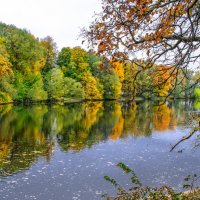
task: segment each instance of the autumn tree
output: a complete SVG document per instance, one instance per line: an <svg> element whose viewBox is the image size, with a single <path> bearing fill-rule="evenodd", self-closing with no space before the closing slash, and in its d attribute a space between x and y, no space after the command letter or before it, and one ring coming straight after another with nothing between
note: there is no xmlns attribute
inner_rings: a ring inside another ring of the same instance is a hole
<svg viewBox="0 0 200 200"><path fill-rule="evenodd" d="M1 55L0 56L0 77L4 78L2 77L7 76L9 76L13 74L12 68L11 67L11 63L7 60L9 59L7 59Z"/></svg>
<svg viewBox="0 0 200 200"><path fill-rule="evenodd" d="M57 53L57 46L52 37L48 36L40 40L40 44L44 47L45 51L45 64L43 70L45 72L47 72L55 66Z"/></svg>
<svg viewBox="0 0 200 200"><path fill-rule="evenodd" d="M197 67L200 60L199 45L200 47L200 30L199 26L200 14L200 4L199 0L161 0L153 0L104 0L102 3L102 12L96 16L94 22L90 25L89 30L83 30L83 34L88 42L90 46L96 47L98 53L114 60L130 60L134 62L139 58L140 60L144 60L148 63L145 67L140 65L139 73L137 75L144 72L147 68L151 68L155 63L164 65L167 67L174 66L176 70L176 78L181 71L185 70L186 72L190 65ZM183 80L176 79L174 82L172 89ZM187 72L183 74L187 79Z"/></svg>
<svg viewBox="0 0 200 200"><path fill-rule="evenodd" d="M68 73L67 74L68 76L75 79L79 81L81 80L83 75L89 68L88 57L88 53L83 49L79 47L74 47L76 48L72 48L70 52L71 52L71 56L69 65L67 69Z"/></svg>
<svg viewBox="0 0 200 200"><path fill-rule="evenodd" d="M111 61L112 71L117 75L120 80L120 82L123 82L124 78L124 68L123 63L117 62L112 62L112 59Z"/></svg>
<svg viewBox="0 0 200 200"><path fill-rule="evenodd" d="M152 74L153 78L153 85L155 86L154 92L158 94L157 95L161 97L166 96L167 96L170 91L171 87L172 89L172 84L174 80L174 74L175 76L174 69L175 68L168 66L170 67L168 67L161 65L156 65L153 67L154 69Z"/></svg>
<svg viewBox="0 0 200 200"><path fill-rule="evenodd" d="M0 37L0 84L1 98L0 102L4 102L9 101L9 102L13 101L11 99L12 94L15 92L13 86L11 85L12 79L13 81L14 74L12 68L12 64L9 62L8 55L5 45L6 40L4 38Z"/></svg>
<svg viewBox="0 0 200 200"><path fill-rule="evenodd" d="M130 99L132 99L136 96L142 97L146 98L151 96L152 94L153 79L152 76L150 76L152 73L152 69L148 69L142 72L141 74L140 71L139 66L144 66L147 64L144 62L138 61L134 63L128 61L124 63L124 77L122 91L123 89L123 97Z"/></svg>
<svg viewBox="0 0 200 200"><path fill-rule="evenodd" d="M3 23L0 23L0 37L3 37L5 40L5 45L8 56L9 61L12 65L14 70L18 70L25 74L34 72L42 69L44 65L44 59L45 53L44 49L40 44L38 40L30 33L26 30L23 29L23 30L16 27L12 25L7 25Z"/></svg>
<svg viewBox="0 0 200 200"><path fill-rule="evenodd" d="M93 76L92 75L90 71L86 71L83 75L82 79L82 83L84 90L84 98L87 99L102 99L102 94L100 90L98 88L98 80Z"/></svg>

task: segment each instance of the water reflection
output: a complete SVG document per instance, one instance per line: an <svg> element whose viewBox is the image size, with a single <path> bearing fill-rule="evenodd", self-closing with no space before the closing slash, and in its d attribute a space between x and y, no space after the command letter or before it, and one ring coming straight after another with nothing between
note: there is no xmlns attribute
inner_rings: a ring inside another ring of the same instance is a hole
<svg viewBox="0 0 200 200"><path fill-rule="evenodd" d="M8 176L30 167L40 157L44 157L47 161L50 160L55 144L63 151L79 151L83 149L88 148L97 143L107 140L115 141L119 138L150 136L154 130L161 132L169 129L173 130L185 122L189 116L187 110L190 109L199 109L199 102L192 103L188 102L170 102L157 106L153 106L153 102L134 102L130 104L115 102L88 102L84 103L73 103L65 105L35 105L27 107L25 106L0 106L0 176Z"/></svg>

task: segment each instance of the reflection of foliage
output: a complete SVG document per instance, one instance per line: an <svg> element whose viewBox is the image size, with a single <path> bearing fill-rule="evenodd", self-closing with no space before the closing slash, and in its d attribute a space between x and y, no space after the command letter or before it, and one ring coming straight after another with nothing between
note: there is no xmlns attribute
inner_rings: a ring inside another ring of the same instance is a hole
<svg viewBox="0 0 200 200"><path fill-rule="evenodd" d="M1 155L2 157L0 161L0 176L5 176L12 175L12 174L28 168L36 161L38 157L43 156L49 159L50 153L52 149L52 144L50 143L36 144L38 143L32 143L29 141L18 141L13 144L14 143L12 143L6 146L4 143L4 145L0 145L1 151L0 157Z"/></svg>
<svg viewBox="0 0 200 200"><path fill-rule="evenodd" d="M9 104L2 106L1 104L0 107L0 120L2 116L11 110L12 106L11 104Z"/></svg>
<svg viewBox="0 0 200 200"><path fill-rule="evenodd" d="M122 116L120 116L119 121L113 128L112 131L112 136L111 134L110 139L115 140L120 137L123 131L124 120Z"/></svg>
<svg viewBox="0 0 200 200"><path fill-rule="evenodd" d="M47 107L45 106L35 106L26 108L19 106L20 107L15 107L9 112L1 118L0 123L0 139L5 139L19 137L27 139L33 138L33 139L41 141L42 140L42 136L40 133L40 129L43 123L43 116L46 111L47 113Z"/></svg>
<svg viewBox="0 0 200 200"><path fill-rule="evenodd" d="M46 135L51 134L59 134L64 130L68 130L66 129L70 126L73 126L76 122L81 120L83 112L82 104L70 104L67 106L51 105L49 108L47 113L45 113L44 117L45 123L43 123L43 131L44 131Z"/></svg>
<svg viewBox="0 0 200 200"><path fill-rule="evenodd" d="M15 107L9 112L3 115L0 121L0 166L1 170L0 172L0 176L5 176L22 170L30 167L31 163L35 162L38 156L45 156L48 160L49 158L52 147L52 142L49 142L42 131L41 132L41 127L43 123L43 114L48 111L46 106L35 106L29 108L19 107Z"/></svg>
<svg viewBox="0 0 200 200"><path fill-rule="evenodd" d="M153 121L154 127L156 130L161 131L168 129L170 124L170 115L171 111L169 107L168 108L166 104L162 104L164 105L159 106L155 109Z"/></svg>
<svg viewBox="0 0 200 200"><path fill-rule="evenodd" d="M99 114L99 110L101 113L102 103L103 102L88 102L90 103L85 103L78 112L81 113L82 118L81 118L73 124L72 123L69 127L68 125L64 131L66 131L58 135L59 143L64 151L69 149L76 150L80 150L85 147L90 146L94 143L90 140L91 135L90 131L93 125L98 122Z"/></svg>
<svg viewBox="0 0 200 200"><path fill-rule="evenodd" d="M119 117L118 121L114 126L112 129L110 139L115 140L120 137L123 132L124 120L123 116L122 115L121 106L118 104L116 104L115 115Z"/></svg>
<svg viewBox="0 0 200 200"><path fill-rule="evenodd" d="M84 114L85 118L84 116L82 123L83 121L83 125L86 129L90 129L93 124L97 121L97 114L99 110L102 106L102 102L88 102L90 103L86 103L85 106L85 110Z"/></svg>
<svg viewBox="0 0 200 200"><path fill-rule="evenodd" d="M0 161L1 175L11 174L29 167L31 163L36 162L38 156L45 156L49 160L54 143L55 138L62 151L74 150L72 151L78 151L103 141L110 139L115 140L119 138L125 138L131 135L137 137L150 135L154 129L159 130L163 130L168 128L175 127L176 124L183 123L188 116L184 114L185 106L182 102L174 104L169 103L170 107L164 104L158 107L153 107L152 103L148 102L134 102L130 105L126 103L122 103L111 101L106 102L94 101L96 102L74 103L70 103L63 105L36 105L27 107L25 106L16 106L6 105L0 107ZM162 118L167 116L167 121ZM191 106L193 104L185 104Z"/></svg>
<svg viewBox="0 0 200 200"><path fill-rule="evenodd" d="M189 111L191 112L186 112L187 114L185 115L184 124L184 128L186 128L190 130L188 134L184 136L173 145L170 151L172 151L181 143L193 137L194 139L195 137L194 146L195 147L199 147L200 145L200 139L199 141L200 135L200 119L199 112L193 111ZM190 104L190 102L185 102L186 109L187 108L188 108ZM193 109L195 105L194 103L196 102L193 102ZM192 108L192 105L191 106Z"/></svg>
<svg viewBox="0 0 200 200"><path fill-rule="evenodd" d="M152 109L152 105L149 105L149 103L143 103L136 105L135 101L134 103L130 105L126 105L124 109L124 119L125 117L124 131L126 135L129 134L133 134L131 135L137 136L150 135L152 131L152 116L153 112Z"/></svg>
<svg viewBox="0 0 200 200"><path fill-rule="evenodd" d="M0 176L7 176L20 171L26 169L31 166L32 162L33 164L39 156L45 156L48 160L52 149L52 144L50 143L36 144L38 143L27 141L16 141L18 142L8 144L6 145L5 143L3 144L0 143L0 171Z"/></svg>

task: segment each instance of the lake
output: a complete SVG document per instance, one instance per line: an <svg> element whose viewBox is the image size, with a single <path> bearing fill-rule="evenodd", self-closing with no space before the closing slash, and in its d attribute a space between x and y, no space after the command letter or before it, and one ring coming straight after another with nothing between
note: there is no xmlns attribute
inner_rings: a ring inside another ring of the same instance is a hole
<svg viewBox="0 0 200 200"><path fill-rule="evenodd" d="M14 106L10 105L0 106L0 195L1 199L12 200L32 200L36 199L43 200L95 200L101 199L101 195L105 193L113 195L116 191L111 184L104 180L103 176L107 175L116 180L123 186L127 188L131 187L130 175L125 174L115 165L119 162L123 162L134 170L140 180L144 185L155 186L169 185L173 187L177 190L181 190L184 183L184 179L187 175L196 173L200 175L200 152L199 148L194 148L196 142L193 138L180 144L170 153L171 146L189 132L190 128L189 122L191 115L195 115L200 113L200 102L180 101L163 103L158 107L158 102L142 101L129 103L112 101L102 102L95 102L73 103L68 103L61 105L43 105L21 106L23 105Z"/></svg>

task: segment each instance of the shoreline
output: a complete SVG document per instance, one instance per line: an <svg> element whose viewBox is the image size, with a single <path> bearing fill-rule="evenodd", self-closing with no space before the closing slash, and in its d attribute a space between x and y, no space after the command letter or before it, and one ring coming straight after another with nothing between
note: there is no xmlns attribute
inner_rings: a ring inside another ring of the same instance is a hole
<svg viewBox="0 0 200 200"><path fill-rule="evenodd" d="M172 101L178 100L182 100L186 101L190 100L191 101L200 100L199 98L167 98L169 99L155 98L156 99L144 98L137 97L133 99L72 99L54 100L34 100L18 101L6 102L0 103L0 105L7 105L11 104L16 105L30 105L43 103L48 104L65 103L79 103L91 101L91 102L104 101L113 101L126 102L143 101L167 101L174 100Z"/></svg>

